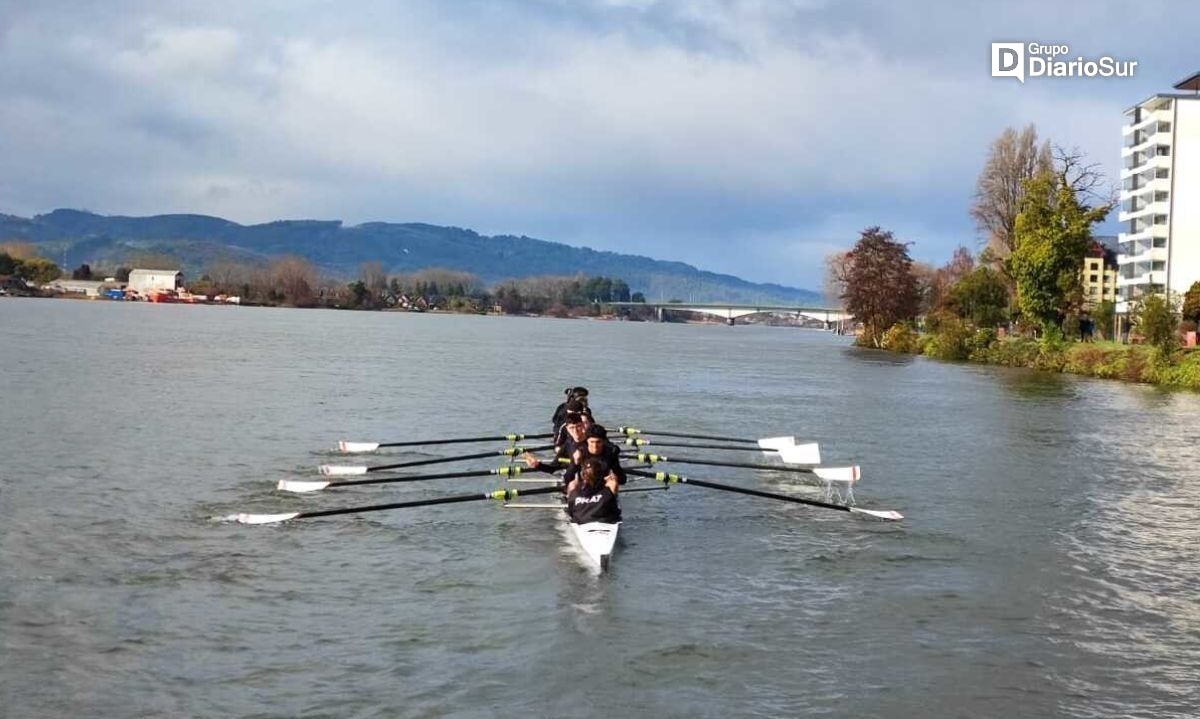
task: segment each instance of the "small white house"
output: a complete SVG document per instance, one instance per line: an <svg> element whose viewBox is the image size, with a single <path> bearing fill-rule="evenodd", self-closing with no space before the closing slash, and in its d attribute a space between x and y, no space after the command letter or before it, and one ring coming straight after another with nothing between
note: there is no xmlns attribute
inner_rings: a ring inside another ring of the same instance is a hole
<svg viewBox="0 0 1200 719"><path fill-rule="evenodd" d="M127 284L127 289L136 291L141 294L157 290L178 290L182 284L182 272L172 270L134 269L130 272Z"/></svg>

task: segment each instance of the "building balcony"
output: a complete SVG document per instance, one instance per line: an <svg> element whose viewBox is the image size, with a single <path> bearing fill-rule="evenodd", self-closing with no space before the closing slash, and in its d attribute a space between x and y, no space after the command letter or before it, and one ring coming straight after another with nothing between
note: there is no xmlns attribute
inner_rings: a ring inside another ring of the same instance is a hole
<svg viewBox="0 0 1200 719"><path fill-rule="evenodd" d="M1138 131L1145 130L1156 123L1161 122L1170 123L1173 119L1173 111L1168 107L1167 109L1148 111L1143 112L1140 120L1136 123L1127 124L1122 127L1122 135L1127 136L1131 135Z"/></svg>
<svg viewBox="0 0 1200 719"><path fill-rule="evenodd" d="M1140 129L1127 136L1122 149L1122 157L1126 157L1153 144L1170 145L1173 139L1171 130L1172 126L1170 122L1159 121L1148 124L1144 129Z"/></svg>
<svg viewBox="0 0 1200 719"><path fill-rule="evenodd" d="M1128 277L1119 276L1117 282L1117 287L1122 288L1131 286L1154 285L1164 285L1166 273L1161 271L1149 271Z"/></svg>
<svg viewBox="0 0 1200 719"><path fill-rule="evenodd" d="M1124 190L1120 195L1120 209L1127 211L1132 211L1153 202L1167 202L1169 198L1169 182L1164 181L1162 186L1155 184L1145 184L1135 189Z"/></svg>
<svg viewBox="0 0 1200 719"><path fill-rule="evenodd" d="M1161 240L1160 244L1164 244L1168 237L1167 224L1160 224L1158 225L1150 225L1137 232L1123 232L1118 235L1118 244L1123 246L1128 244L1145 242L1148 245L1157 240ZM1127 254L1135 254L1132 252L1127 252ZM1123 250L1128 248L1122 247Z"/></svg>
<svg viewBox="0 0 1200 719"><path fill-rule="evenodd" d="M1157 171L1152 170L1135 173L1122 182L1121 200L1150 191L1170 191L1170 177L1157 177Z"/></svg>
<svg viewBox="0 0 1200 719"><path fill-rule="evenodd" d="M1167 215L1170 205L1168 201L1158 201L1160 202L1140 203L1135 204L1135 209L1128 211L1122 211L1118 213L1118 222L1126 222L1144 217L1150 215Z"/></svg>
<svg viewBox="0 0 1200 719"><path fill-rule="evenodd" d="M1137 254L1118 254L1117 259L1118 266L1124 266L1129 264L1146 263L1157 261L1166 262L1168 254L1167 248L1139 247Z"/></svg>
<svg viewBox="0 0 1200 719"><path fill-rule="evenodd" d="M1128 162L1121 172L1121 180L1143 173L1151 169L1156 170L1161 169L1170 170L1172 157L1168 156L1156 155L1151 157L1142 159L1142 164L1130 166Z"/></svg>

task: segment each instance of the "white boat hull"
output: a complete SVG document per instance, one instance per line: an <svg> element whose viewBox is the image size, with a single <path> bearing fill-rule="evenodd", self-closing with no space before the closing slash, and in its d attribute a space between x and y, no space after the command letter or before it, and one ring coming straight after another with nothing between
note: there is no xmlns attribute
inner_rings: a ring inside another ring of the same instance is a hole
<svg viewBox="0 0 1200 719"><path fill-rule="evenodd" d="M608 569L610 561L618 535L620 523L608 523L594 522L581 524L569 522L572 533L586 556L603 571Z"/></svg>

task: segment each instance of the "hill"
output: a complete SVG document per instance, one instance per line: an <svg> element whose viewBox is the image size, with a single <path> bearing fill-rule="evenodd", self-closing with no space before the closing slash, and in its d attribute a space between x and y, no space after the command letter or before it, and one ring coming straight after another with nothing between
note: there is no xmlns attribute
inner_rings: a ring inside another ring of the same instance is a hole
<svg viewBox="0 0 1200 719"><path fill-rule="evenodd" d="M348 278L355 277L362 262L380 262L388 273L403 273L433 266L472 272L489 284L504 279L544 275L602 275L624 279L634 291L642 291L648 299L677 298L719 302L820 303L820 296L812 291L768 283L753 283L734 276L704 271L684 263L578 247L521 236L484 236L470 230L417 223L372 222L348 227L339 221L283 220L255 225L242 225L216 217L183 214L142 217L104 216L84 211L61 209L29 218L0 214L0 240L33 242L47 256L61 262L65 252L67 270L82 263L112 267L137 254L164 253L180 259L186 276L198 276L209 263L221 260L263 262L287 254L305 257L324 272Z"/></svg>

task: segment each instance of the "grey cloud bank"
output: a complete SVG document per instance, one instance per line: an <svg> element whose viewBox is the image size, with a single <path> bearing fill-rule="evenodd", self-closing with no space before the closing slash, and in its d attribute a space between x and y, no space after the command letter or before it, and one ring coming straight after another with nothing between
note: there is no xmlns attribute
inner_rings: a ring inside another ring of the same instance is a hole
<svg viewBox="0 0 1200 719"><path fill-rule="evenodd" d="M940 262L956 244L977 241L966 209L988 142L1006 126L1036 122L1044 137L1083 149L1118 179L1121 110L1199 67L1190 33L1200 9L1187 3L1055 5L1049 4L738 2L546 2L264 3L156 4L0 4L0 212L29 215L65 205L121 214L207 213L249 223L292 217L432 222L675 259L759 281L818 287L822 255L849 244L864 225L882 224L914 244L915 256ZM1111 54L1138 59L1138 76L1128 80L1067 79L1027 84L988 75L990 41L1064 42L1085 55ZM1154 36L1126 32L1130 24L1153 24Z"/></svg>

